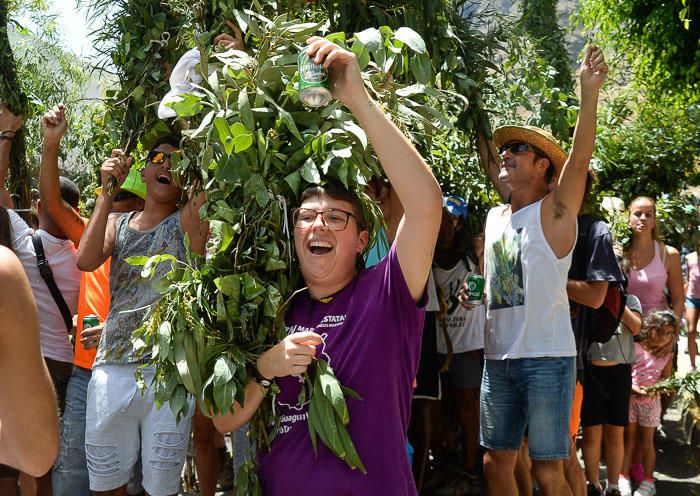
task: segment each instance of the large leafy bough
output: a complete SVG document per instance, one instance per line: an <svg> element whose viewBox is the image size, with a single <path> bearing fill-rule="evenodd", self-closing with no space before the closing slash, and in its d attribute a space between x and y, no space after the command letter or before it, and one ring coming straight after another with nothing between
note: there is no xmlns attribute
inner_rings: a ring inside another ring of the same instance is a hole
<svg viewBox="0 0 700 496"><path fill-rule="evenodd" d="M187 394L193 394L200 409L208 415L230 412L236 400L243 405L248 368L264 350L285 336L283 317L286 305L302 281L294 263L288 209L307 185L335 179L357 193L376 228L381 221L380 211L363 191L370 177L382 174L365 133L339 101L314 111L304 108L298 100L296 59L307 38L321 29L323 24L299 22L283 15L271 20L251 10L236 10L235 16L245 33L249 52L231 50L221 53L200 47L202 83L171 106L181 119L189 121L181 152L173 156L174 169L207 192L207 200L199 215L210 222L211 230L206 257L178 261L167 256L137 257L128 261L142 266L142 277L151 277L156 263L171 262L172 270L156 284L163 295L143 327L134 333L134 345L150 353L157 370L153 385L157 404L168 404L178 418L188 411ZM326 37L356 53L369 92L411 138L448 130L453 123L444 108L467 104L464 97L429 86L433 70L422 38L410 29L381 27L356 33L351 41L341 32ZM314 449L318 438L351 467L365 471L345 427L350 420L344 396L357 394L341 386L327 363L319 361L307 373L310 400L309 429ZM258 450L268 447L276 428L273 399L268 396L253 420L252 432ZM240 491L260 491L253 472L243 471Z"/></svg>

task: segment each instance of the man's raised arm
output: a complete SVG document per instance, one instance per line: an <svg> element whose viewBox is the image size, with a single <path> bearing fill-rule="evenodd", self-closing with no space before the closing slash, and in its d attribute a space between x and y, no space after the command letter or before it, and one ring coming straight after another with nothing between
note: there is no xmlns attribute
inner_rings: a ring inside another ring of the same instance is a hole
<svg viewBox="0 0 700 496"><path fill-rule="evenodd" d="M131 164L131 158L125 158L122 150L113 150L111 157L104 162L100 170L101 176L102 191L97 200L95 208L82 236L78 252L77 267L83 271L94 271L106 261L112 254L114 248L116 216L110 214L114 197L127 177ZM108 193L109 177L115 177L117 182L111 197Z"/></svg>
<svg viewBox="0 0 700 496"><path fill-rule="evenodd" d="M404 217L399 227L395 242L399 263L412 296L416 302L422 297L432 262L433 252L442 215L442 196L440 188L428 166L414 147L368 95L354 54L322 38L312 37L309 41L310 46L309 53L317 63L322 63L330 71L333 95L349 108L367 134L386 174L404 208Z"/></svg>
<svg viewBox="0 0 700 496"><path fill-rule="evenodd" d="M77 246L85 228L86 220L70 205L62 199L61 195L58 168L58 157L61 140L67 128L64 105L59 104L45 114L42 120L42 125L44 137L42 157L40 169L40 183L39 187L41 204L42 208L61 229L70 240Z"/></svg>
<svg viewBox="0 0 700 496"><path fill-rule="evenodd" d="M585 192L586 176L595 145L598 98L601 86L608 72L608 68L601 49L594 46L589 46L580 71L581 93L581 103L570 154L564 165L557 184L551 195L546 198L543 207L543 229L546 238L555 253L559 256L565 255L575 243L575 223Z"/></svg>

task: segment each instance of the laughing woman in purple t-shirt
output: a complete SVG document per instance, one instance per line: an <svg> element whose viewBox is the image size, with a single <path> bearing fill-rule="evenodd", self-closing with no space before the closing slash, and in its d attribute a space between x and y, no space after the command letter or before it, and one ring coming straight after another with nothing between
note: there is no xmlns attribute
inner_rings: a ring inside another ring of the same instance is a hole
<svg viewBox="0 0 700 496"><path fill-rule="evenodd" d="M300 208L294 214L295 248L307 289L294 299L284 319L289 336L258 358L257 366L258 382L251 381L246 390L245 408L237 404L234 413L213 419L221 432L237 429L253 416L266 393L265 380L275 380L281 391L275 399L281 422L270 450L259 457L261 478L265 494L346 495L415 495L416 491L405 450L413 381L417 368L424 311L424 293L442 213L442 193L426 162L366 92L355 55L322 38L313 37L308 40L310 56L330 70L333 95L349 109L366 132L405 211L390 253L377 266L361 271L356 261L367 246L369 236L358 199L344 188L332 184L307 189L302 195ZM331 365L340 381L363 397L363 401L348 399L350 422L348 429L368 474L350 468L321 444L315 457L307 426L308 405L298 403L300 384L297 376L304 372L314 356L324 357Z"/></svg>

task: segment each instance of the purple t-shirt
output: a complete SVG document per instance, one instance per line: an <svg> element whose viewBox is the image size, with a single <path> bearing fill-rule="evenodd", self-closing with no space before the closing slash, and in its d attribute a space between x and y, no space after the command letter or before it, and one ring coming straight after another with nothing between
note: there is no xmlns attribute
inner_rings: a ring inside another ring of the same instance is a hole
<svg viewBox="0 0 700 496"><path fill-rule="evenodd" d="M400 268L394 246L389 254L375 266L365 270L327 303L312 300L306 291L297 296L285 317L287 332L292 333L310 330L322 335L324 343L317 347L317 356L327 359L341 383L357 392L364 401L347 398L350 418L348 429L368 474L351 469L318 440L318 457L314 456L307 423L308 404L298 405L301 384L296 376L277 379L281 391L275 401L282 421L269 452L259 455L260 473L265 495L284 495L303 494L307 496L332 494L338 496L361 495L416 495L416 490L406 452L406 433L410 415L413 382L417 369L424 316L424 302L418 306L412 299Z"/></svg>

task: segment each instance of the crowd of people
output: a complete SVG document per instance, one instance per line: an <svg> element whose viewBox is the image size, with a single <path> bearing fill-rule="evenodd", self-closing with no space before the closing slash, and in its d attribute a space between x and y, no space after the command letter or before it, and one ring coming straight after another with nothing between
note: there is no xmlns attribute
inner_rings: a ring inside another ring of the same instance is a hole
<svg viewBox="0 0 700 496"><path fill-rule="evenodd" d="M600 48L589 47L580 70L581 106L569 154L545 130L527 126L503 126L490 138L478 136L481 162L505 203L489 211L484 227L470 221L470 207L463 198L442 192L426 161L367 93L354 54L320 37L309 38L308 56L331 70L333 95L350 110L372 144L385 176L371 181L366 192L383 209L388 251L372 262L367 259L370 230L358 196L333 181L305 189L292 216L295 252L306 289L294 296L284 317L288 335L251 364L244 403L213 419L193 408L177 423L169 408L157 408L152 389L140 394L134 374L138 369L148 384L154 373L147 351L134 349L131 337L160 295L126 258L166 253L185 260L187 249L203 255L209 229L198 213L206 194L182 191L171 171L170 157L181 146L178 135L163 136L151 146L145 165L138 173L122 150L114 150L101 166L95 209L89 220L79 215L79 188L57 171L60 144L67 126L63 104L44 115L37 226L30 226L15 211L5 184L12 141L23 120L0 106L0 280L0 366L4 376L0 415L0 493L28 494L84 495L177 494L193 425L201 494L213 494L218 470L216 432L243 431L274 383L278 389L274 401L280 424L271 447L256 456L264 494L453 494L532 495L535 483L542 495L654 495L654 436L663 407L660 396L645 389L672 373L674 349L685 305L691 363L696 359L695 335L700 305L700 275L697 252L687 255L688 279L684 289L680 253L659 241L653 198L639 197L629 204L630 246L618 249L604 220L587 213L595 200L588 195L594 176L588 168L594 150L598 95L608 70ZM319 354L328 361L343 384L362 395L362 399L348 398L349 432L367 472L352 470L321 443L315 451L307 426L309 410L299 377ZM593 338L599 312L613 293L622 298L609 339ZM458 477L440 486L432 476L436 466L457 451L460 462ZM485 278L484 295L476 298L466 282L472 275ZM577 461L575 439L582 426L584 469ZM599 480L599 463L604 455L608 482ZM219 40L240 47L240 32ZM95 314L100 324L85 328L82 318Z"/></svg>

